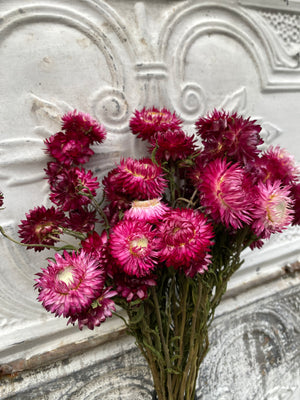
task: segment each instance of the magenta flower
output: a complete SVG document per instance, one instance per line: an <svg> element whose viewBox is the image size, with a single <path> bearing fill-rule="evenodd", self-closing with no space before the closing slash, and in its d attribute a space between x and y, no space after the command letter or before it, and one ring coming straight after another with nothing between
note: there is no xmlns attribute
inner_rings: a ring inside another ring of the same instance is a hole
<svg viewBox="0 0 300 400"><path fill-rule="evenodd" d="M151 153L156 147L155 157L159 162L171 159L175 161L187 158L192 155L195 151L195 140L193 136L189 136L185 134L183 130L179 129L175 129L173 130L168 130L164 132L157 132L153 137L151 141L152 145L150 149Z"/></svg>
<svg viewBox="0 0 300 400"><path fill-rule="evenodd" d="M263 141L260 135L261 127L253 121L249 119L245 119L241 116L238 116L237 113L230 114L224 111L220 111L214 110L211 114L204 118L200 118L196 123L197 132L201 137L203 146L208 159L222 158L224 156L233 161L239 161L245 164L256 159L259 153L258 146L262 144Z"/></svg>
<svg viewBox="0 0 300 400"><path fill-rule="evenodd" d="M42 270L37 276L35 287L39 292L38 299L46 309L57 316L61 316L68 317L76 315L86 310L98 296L102 293L105 281L105 274L104 269L100 268L98 262L90 255L83 251L77 254L74 251L71 255L64 250L64 257L57 253L55 256L55 262L49 260L49 264L47 268Z"/></svg>
<svg viewBox="0 0 300 400"><path fill-rule="evenodd" d="M300 225L300 183L297 183L291 187L291 196L294 202L294 218L292 224L295 225Z"/></svg>
<svg viewBox="0 0 300 400"><path fill-rule="evenodd" d="M208 222L206 217L200 212L190 209L173 209L165 217L163 222L158 225L159 235L162 247L161 254L161 260L165 262L168 267L172 266L177 269L181 269L189 276L194 276L197 272L202 273L206 270L210 258L209 254L211 245L214 244L212 240L214 236L212 225Z"/></svg>
<svg viewBox="0 0 300 400"><path fill-rule="evenodd" d="M76 132L69 132L66 134L62 132L59 132L45 140L44 142L46 145L46 153L53 157L59 162L67 166L70 166L74 164L81 164L85 163L89 160L90 156L94 154L93 150L89 148L90 143L89 139L85 136Z"/></svg>
<svg viewBox="0 0 300 400"><path fill-rule="evenodd" d="M254 221L252 225L252 229L257 236L263 238L269 238L272 233L280 232L290 224L293 222L294 215L293 204L293 200L290 196L290 186L281 187L281 181L276 181L272 183L268 181L266 183L260 182L256 185L257 193L257 197L253 217Z"/></svg>
<svg viewBox="0 0 300 400"><path fill-rule="evenodd" d="M129 302L134 301L138 299L143 300L148 297L148 292L149 288L156 285L156 276L152 275L146 277L142 277L138 278L133 276L126 275L128 274L118 272L113 276L115 287L116 285L116 290L120 296L124 298Z"/></svg>
<svg viewBox="0 0 300 400"><path fill-rule="evenodd" d="M63 212L52 207L47 210L43 205L30 210L26 215L26 219L21 221L18 232L22 243L31 244L41 244L45 246L35 246L37 247L28 246L27 250L32 248L36 251L40 251L49 246L53 246L59 239L60 234L63 232L62 227L65 220L65 216Z"/></svg>
<svg viewBox="0 0 300 400"><path fill-rule="evenodd" d="M180 129L181 123L182 125L182 120L174 113L172 114L168 109L164 108L160 110L154 107L150 109L143 108L141 111L136 110L134 114L130 121L130 127L133 134L137 134L137 136L143 140L147 140L151 139L155 132L164 132L168 130Z"/></svg>
<svg viewBox="0 0 300 400"><path fill-rule="evenodd" d="M112 312L116 311L114 301L110 298L117 295L118 293L110 287L103 290L101 294L93 302L90 307L86 310L79 314L71 315L68 321L68 324L71 323L74 325L77 320L79 329L82 330L83 326L87 326L88 328L92 330L96 327L101 325L107 318L112 317Z"/></svg>
<svg viewBox="0 0 300 400"><path fill-rule="evenodd" d="M167 185L166 179L164 178L162 168L156 165L148 158L137 160L130 158L121 161L118 167L113 170L109 173L107 178L104 178L103 182L105 193L109 200L117 202L121 200L130 202L135 199L140 200L146 200L161 197Z"/></svg>
<svg viewBox="0 0 300 400"><path fill-rule="evenodd" d="M90 210L85 206L79 208L70 210L69 213L69 217L66 217L65 221L64 226L65 227L71 230L79 232L89 232L93 230L97 221L96 215L96 211L94 210Z"/></svg>
<svg viewBox="0 0 300 400"><path fill-rule="evenodd" d="M227 228L232 227L235 229L242 227L244 223L249 225L252 221L251 214L253 207L254 195L251 181L239 165L226 162L226 160L216 159L208 164L204 169L201 177L201 181L199 185L201 204L206 208L206 212L218 223L223 223Z"/></svg>
<svg viewBox="0 0 300 400"><path fill-rule="evenodd" d="M102 143L106 136L106 132L105 127L101 125L94 119L88 114L85 114L81 112L77 112L77 110L68 113L63 116L62 119L63 122L62 129L66 130L68 134L72 132L76 134L84 135L88 139L90 144L98 143Z"/></svg>
<svg viewBox="0 0 300 400"><path fill-rule="evenodd" d="M132 203L131 208L126 211L125 210L124 219L131 219L140 220L152 223L154 223L162 219L165 214L169 211L169 207L162 202L161 203L161 198L157 198L149 200L134 200Z"/></svg>
<svg viewBox="0 0 300 400"><path fill-rule="evenodd" d="M149 223L137 220L124 220L115 225L112 230L109 242L109 249L114 261L120 270L131 276L141 277L148 276L155 267L159 253L158 248L158 243L155 237L156 234Z"/></svg>
<svg viewBox="0 0 300 400"><path fill-rule="evenodd" d="M274 182L277 180L281 180L284 185L294 184L297 180L299 175L299 168L295 165L295 161L293 156L289 154L286 150L281 148L278 146L274 147L270 146L266 152L262 156L259 160L258 167L261 171L255 171L262 181L266 182L267 181Z"/></svg>
<svg viewBox="0 0 300 400"><path fill-rule="evenodd" d="M90 170L86 171L81 169L77 168L64 169L60 170L58 174L54 176L51 176L51 181L49 178L51 193L49 197L51 201L65 211L74 210L78 209L85 205L89 204L91 201L91 196L96 196L96 190L99 186L99 183Z"/></svg>
<svg viewBox="0 0 300 400"><path fill-rule="evenodd" d="M108 256L108 251L107 247L108 243L108 237L106 231L102 232L101 236L95 231L93 231L86 239L81 242L82 247L86 253L92 254L93 258L97 259L100 265L108 272L107 270Z"/></svg>

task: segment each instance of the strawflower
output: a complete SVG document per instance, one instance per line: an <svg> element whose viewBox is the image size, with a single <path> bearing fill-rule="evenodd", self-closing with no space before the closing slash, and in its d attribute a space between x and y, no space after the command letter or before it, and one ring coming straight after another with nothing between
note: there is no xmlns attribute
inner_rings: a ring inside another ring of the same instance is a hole
<svg viewBox="0 0 300 400"><path fill-rule="evenodd" d="M223 110L219 111L215 109L211 114L206 117L200 117L196 123L197 133L201 137L204 148L207 155L208 159L226 157L231 160L241 162L244 164L254 161L258 157L259 151L258 146L264 143L260 135L261 127L249 118L246 119L236 113L229 114Z"/></svg>
<svg viewBox="0 0 300 400"><path fill-rule="evenodd" d="M96 298L88 309L79 314L71 315L69 319L67 324L71 323L71 324L75 325L76 321L80 330L85 326L92 330L96 327L101 325L107 318L112 317L112 312L116 312L115 303L111 298L117 295L117 292L110 287L103 290L101 294Z"/></svg>
<svg viewBox="0 0 300 400"><path fill-rule="evenodd" d="M105 273L104 269L99 267L98 261L82 250L78 255L74 252L71 254L65 251L63 255L55 254L55 261L48 260L50 265L39 274L38 272L35 287L39 290L38 299L46 309L57 316L61 316L68 317L76 315L86 310L98 296L102 293L105 281Z"/></svg>
<svg viewBox="0 0 300 400"><path fill-rule="evenodd" d="M75 210L85 205L90 204L91 200L91 196L96 196L96 190L99 186L99 183L90 170L86 171L81 169L77 168L63 169L56 175L51 177L50 189L51 191L50 196L50 200L64 211Z"/></svg>
<svg viewBox="0 0 300 400"><path fill-rule="evenodd" d="M137 136L143 140L150 140L156 132L164 132L168 130L180 129L182 121L176 114L171 112L165 108L159 109L154 107L150 109L143 108L141 111L136 110L133 116L130 121L130 127L133 134L137 134Z"/></svg>
<svg viewBox="0 0 300 400"><path fill-rule="evenodd" d="M293 216L294 212L293 207L293 200L290 194L290 186L282 187L281 181L276 181L272 183L268 181L266 183L260 182L256 185L257 193L257 197L254 211L253 212L253 217L254 221L252 225L252 229L256 235L262 238L269 238L272 233L280 232L293 222Z"/></svg>
<svg viewBox="0 0 300 400"><path fill-rule="evenodd" d="M242 167L237 164L232 164L223 159L216 159L208 164L203 171L199 185L200 197L200 202L205 208L207 213L214 219L216 223L222 223L228 228L232 227L236 229L240 228L245 224L249 225L252 220L251 215L251 211L253 207L254 193L250 178L245 173Z"/></svg>
<svg viewBox="0 0 300 400"><path fill-rule="evenodd" d="M131 199L131 201L136 199L141 200L146 200L161 197L167 185L167 183L161 167L155 164L148 158L137 160L130 158L122 159L118 167L110 172L107 177L103 179L104 191L110 201L118 201L118 199Z"/></svg>
<svg viewBox="0 0 300 400"><path fill-rule="evenodd" d="M100 124L88 114L83 113L76 110L68 113L63 116L62 119L63 122L62 129L67 131L67 133L72 132L83 135L88 139L90 144L98 143L102 143L106 137L106 131L103 125Z"/></svg>
<svg viewBox="0 0 300 400"><path fill-rule="evenodd" d="M161 197L148 200L134 200L131 205L131 208L124 212L124 219L132 219L145 221L149 222L154 223L162 219L167 212L169 211L169 207L161 201Z"/></svg>
<svg viewBox="0 0 300 400"><path fill-rule="evenodd" d="M85 136L77 132L69 132L66 134L62 132L59 132L51 136L44 141L46 148L46 153L53 157L59 162L67 166L75 165L86 163L89 159L94 153L92 149L89 148L90 143L89 139Z"/></svg>
<svg viewBox="0 0 300 400"><path fill-rule="evenodd" d="M65 220L65 216L63 212L52 207L47 209L43 206L38 206L26 213L26 219L22 220L18 232L22 243L29 244L39 244L45 246L28 246L27 249L33 248L36 251L40 251L49 246L53 246L58 240L59 242L60 235L63 231L62 227Z"/></svg>
<svg viewBox="0 0 300 400"><path fill-rule="evenodd" d="M121 271L131 276L142 277L149 275L152 272L156 265L159 254L159 246L156 237L156 232L149 223L137 220L123 220L114 226L110 235L109 246L110 253L115 263Z"/></svg>
<svg viewBox="0 0 300 400"><path fill-rule="evenodd" d="M208 260L207 256L210 251L210 247L213 243L212 239L214 236L212 225L208 222L206 217L201 212L190 209L172 209L165 217L163 222L158 225L159 235L162 247L161 254L161 260L165 261L168 267L172 266L177 269L182 269L187 275L192 276L197 272L202 273L207 269Z"/></svg>

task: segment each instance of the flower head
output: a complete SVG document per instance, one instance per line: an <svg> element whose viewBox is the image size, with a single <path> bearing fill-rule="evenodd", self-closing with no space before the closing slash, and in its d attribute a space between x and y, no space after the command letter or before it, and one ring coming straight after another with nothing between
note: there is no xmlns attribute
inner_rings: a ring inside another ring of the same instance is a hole
<svg viewBox="0 0 300 400"><path fill-rule="evenodd" d="M153 163L150 158L145 158L138 160L128 158L121 161L118 167L110 172L107 177L103 179L104 190L109 200L118 202L122 200L129 203L133 200L146 200L161 197L167 185L167 183L163 175L162 168Z"/></svg>
<svg viewBox="0 0 300 400"><path fill-rule="evenodd" d="M195 140L193 136L189 136L185 134L183 130L179 129L174 129L172 130L168 130L164 132L158 132L153 136L153 140L151 140L151 152L156 149L155 153L155 157L159 162L170 159L174 160L179 160L184 159L188 157L194 153L195 149Z"/></svg>
<svg viewBox="0 0 300 400"><path fill-rule="evenodd" d="M96 196L96 190L99 186L99 183L90 170L86 171L82 169L77 168L63 169L59 170L58 174L54 176L52 175L49 180L51 192L49 197L51 201L65 211L74 210L78 209L85 205L89 204L91 201L91 196Z"/></svg>
<svg viewBox="0 0 300 400"><path fill-rule="evenodd" d="M63 315L65 317L76 315L86 310L92 303L102 292L105 281L105 273L104 269L99 267L99 263L89 254L83 251L77 254L74 251L71 255L65 251L63 257L59 254L55 254L55 262L49 260L49 264L47 268L42 270L37 276L35 287L39 292L38 299L47 310L53 313L57 316Z"/></svg>
<svg viewBox="0 0 300 400"><path fill-rule="evenodd" d="M168 130L179 129L183 121L174 113L172 114L168 109L164 108L160 110L154 107L150 109L143 108L141 111L136 110L133 117L130 121L130 127L133 134L137 134L138 137L144 139L142 140L147 140L151 139L155 132L164 132Z"/></svg>
<svg viewBox="0 0 300 400"><path fill-rule="evenodd" d="M82 135L88 138L90 144L98 143L102 143L106 136L106 132L105 128L89 115L81 112L77 112L77 110L68 113L63 116L62 119L63 122L62 129L67 131L68 135L71 132Z"/></svg>
<svg viewBox="0 0 300 400"><path fill-rule="evenodd" d="M259 170L257 174L265 183L267 181L274 182L277 180L281 180L284 185L294 184L297 180L299 175L299 168L295 165L295 161L293 156L289 154L286 150L281 148L278 146L274 147L270 146L266 152L264 152L259 160L258 165Z"/></svg>
<svg viewBox="0 0 300 400"><path fill-rule="evenodd" d="M272 183L268 181L266 183L260 182L256 185L257 191L257 197L253 217L254 221L252 225L252 229L256 235L262 238L269 238L272 233L280 232L290 224L292 223L294 210L293 209L293 201L290 195L290 186L281 187L281 181L276 181Z"/></svg>
<svg viewBox="0 0 300 400"><path fill-rule="evenodd" d="M81 164L85 163L89 160L90 156L94 154L93 150L89 148L90 143L89 139L82 134L77 132L72 131L67 133L59 132L51 136L47 140L46 138L44 142L46 146L46 153L53 157L59 162L65 165L70 166L74 164Z"/></svg>
<svg viewBox="0 0 300 400"><path fill-rule="evenodd" d="M39 206L30 211L26 215L26 219L21 221L18 232L22 243L31 244L40 244L45 246L38 246L34 247L28 246L27 249L34 248L35 251L40 251L49 246L53 246L59 239L59 237L62 232L62 227L65 220L65 216L63 212L52 207L47 209L43 206Z"/></svg>
<svg viewBox="0 0 300 400"><path fill-rule="evenodd" d="M161 203L161 198L156 198L149 200L134 200L132 203L131 208L126 211L124 215L124 219L132 219L145 221L149 222L154 223L162 219L164 215L169 211L169 207L162 202Z"/></svg>
<svg viewBox="0 0 300 400"><path fill-rule="evenodd" d="M161 260L165 261L168 267L173 266L174 268L181 269L189 276L194 276L197 272L202 273L206 270L210 257L208 256L214 235L212 225L208 222L206 217L200 212L190 209L173 209L165 216L164 221L158 225L159 235L162 247L161 254Z"/></svg>
<svg viewBox="0 0 300 400"><path fill-rule="evenodd" d="M107 318L112 317L112 312L116 311L114 302L111 298L118 294L117 292L110 287L109 288L103 289L102 293L96 298L88 309L84 311L79 314L71 315L68 321L68 324L71 323L74 325L77 320L79 329L82 330L83 326L87 326L89 329L93 330L95 326L100 326Z"/></svg>
<svg viewBox="0 0 300 400"><path fill-rule="evenodd" d="M129 302L134 301L138 299L143 300L148 297L148 292L149 288L156 285L156 275L151 275L144 277L137 278L137 277L126 275L128 274L118 272L113 278L115 286L116 286L116 290L120 296L124 298Z"/></svg>
<svg viewBox="0 0 300 400"><path fill-rule="evenodd" d="M84 206L79 208L70 210L69 213L69 217L66 217L64 224L64 228L65 227L74 231L81 232L89 232L93 230L97 221L96 215L96 211L94 210L89 210L88 207Z"/></svg>
<svg viewBox="0 0 300 400"><path fill-rule="evenodd" d="M214 110L209 116L200 118L196 123L197 132L200 136L208 159L226 157L233 161L238 161L245 164L256 159L259 153L258 146L264 143L260 135L261 127L254 122L257 122L237 115L237 113L230 114L224 111L220 111Z"/></svg>
<svg viewBox="0 0 300 400"><path fill-rule="evenodd" d="M291 187L291 196L294 202L294 218L292 224L295 225L300 225L300 183L297 183Z"/></svg>
<svg viewBox="0 0 300 400"><path fill-rule="evenodd" d="M157 259L159 254L157 240L155 237L155 232L150 224L146 222L137 220L124 220L115 225L112 230L109 242L110 253L114 261L120 270L131 276L142 277L149 275L152 271L157 263Z"/></svg>
<svg viewBox="0 0 300 400"><path fill-rule="evenodd" d="M106 269L107 268L108 256L108 252L107 248L108 242L108 237L106 231L102 232L101 236L95 231L93 231L86 239L81 242L82 247L86 253L87 253L91 254L94 258L98 260L99 264L105 268Z"/></svg>
<svg viewBox="0 0 300 400"><path fill-rule="evenodd" d="M243 224L250 224L252 220L251 217L251 211L253 207L253 198L254 194L250 178L245 173L243 169L237 164L232 164L221 159L217 159L207 164L203 171L199 188L201 199L201 203L206 209L206 211L217 223L222 222L227 228L232 227L235 229L241 228Z"/></svg>

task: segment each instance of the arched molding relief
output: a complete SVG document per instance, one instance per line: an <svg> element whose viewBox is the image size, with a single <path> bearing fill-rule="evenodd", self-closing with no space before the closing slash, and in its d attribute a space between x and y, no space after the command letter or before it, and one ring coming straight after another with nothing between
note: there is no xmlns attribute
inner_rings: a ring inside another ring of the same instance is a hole
<svg viewBox="0 0 300 400"><path fill-rule="evenodd" d="M183 114L186 119L193 122L197 116L205 110L206 102L208 95L200 84L186 79L185 74L187 54L195 42L213 35L220 35L232 39L240 44L251 59L258 73L259 80L262 91L282 90L287 91L300 89L300 83L299 74L300 68L297 55L287 53L278 38L265 22L259 12L230 5L213 2L196 3L192 2L181 6L164 24L158 45L160 58L167 64L171 66L168 89L173 93L179 86L180 90L172 100L174 108Z"/></svg>

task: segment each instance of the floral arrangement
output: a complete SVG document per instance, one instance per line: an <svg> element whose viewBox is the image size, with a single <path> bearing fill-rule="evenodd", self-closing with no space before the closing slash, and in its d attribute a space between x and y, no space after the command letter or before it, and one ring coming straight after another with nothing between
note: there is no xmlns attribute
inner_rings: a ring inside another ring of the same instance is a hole
<svg viewBox="0 0 300 400"><path fill-rule="evenodd" d="M93 329L117 312L116 306L123 308L129 317L125 321L128 332L133 335L152 372L155 389L159 400L189 400L194 398L198 369L209 348L208 330L231 275L242 265L241 253L246 247L261 248L264 239L292 224L300 224L300 193L299 172L291 155L278 146L262 151L261 127L254 120L221 110L216 110L196 121L194 135L188 135L182 128L183 122L176 113L154 107L135 112L130 121L130 128L133 134L147 143L149 157L121 159L100 183L91 171L83 167L93 155L92 145L101 144L106 138L106 129L88 115L75 110L62 117L62 130L45 140L46 152L51 158L45 171L50 188L52 207L38 206L29 211L19 225L21 244L36 251L52 248L56 251L55 258L48 260L48 266L37 274L35 286L38 292L38 299L47 311L68 319L68 323ZM65 243L69 235L73 241ZM4 202L0 195L0 208ZM1 227L2 235L8 236Z"/></svg>

